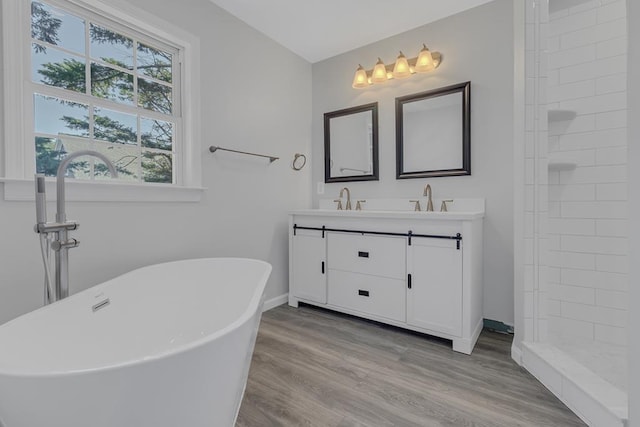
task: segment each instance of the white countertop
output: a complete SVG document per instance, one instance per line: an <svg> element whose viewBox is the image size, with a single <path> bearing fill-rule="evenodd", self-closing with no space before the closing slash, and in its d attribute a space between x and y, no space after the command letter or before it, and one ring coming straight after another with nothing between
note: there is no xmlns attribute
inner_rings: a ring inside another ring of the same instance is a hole
<svg viewBox="0 0 640 427"><path fill-rule="evenodd" d="M354 210L318 209L307 209L303 210L290 211L290 215L318 216L347 217L379 218L400 219L427 220L470 220L484 217L484 211L460 211L448 212L404 211L362 210L358 211Z"/></svg>

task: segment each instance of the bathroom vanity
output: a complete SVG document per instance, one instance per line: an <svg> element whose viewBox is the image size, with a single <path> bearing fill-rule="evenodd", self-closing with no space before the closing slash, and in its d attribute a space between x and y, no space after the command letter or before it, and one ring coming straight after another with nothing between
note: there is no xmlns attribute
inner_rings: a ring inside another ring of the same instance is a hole
<svg viewBox="0 0 640 427"><path fill-rule="evenodd" d="M452 340L454 351L470 354L483 327L482 308L482 241L484 206L483 200L474 210L454 212L372 211L344 211L321 209L294 211L289 216L289 234L290 280L289 305L296 307L301 302Z"/></svg>

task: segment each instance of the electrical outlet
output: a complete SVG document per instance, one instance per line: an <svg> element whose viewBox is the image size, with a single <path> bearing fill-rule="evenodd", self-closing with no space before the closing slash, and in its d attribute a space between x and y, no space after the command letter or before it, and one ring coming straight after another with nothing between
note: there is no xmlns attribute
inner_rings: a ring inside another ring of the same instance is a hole
<svg viewBox="0 0 640 427"><path fill-rule="evenodd" d="M325 187L324 182L318 182L317 185L317 194L319 195L323 195L325 191Z"/></svg>

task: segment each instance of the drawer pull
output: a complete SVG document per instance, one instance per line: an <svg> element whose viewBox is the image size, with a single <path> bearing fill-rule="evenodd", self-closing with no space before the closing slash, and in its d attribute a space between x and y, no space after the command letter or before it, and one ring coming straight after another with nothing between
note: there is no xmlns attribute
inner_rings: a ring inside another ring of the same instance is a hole
<svg viewBox="0 0 640 427"><path fill-rule="evenodd" d="M367 290L358 290L358 295L361 296L369 297L369 291Z"/></svg>
<svg viewBox="0 0 640 427"><path fill-rule="evenodd" d="M325 263L323 260L321 263L321 272L324 276L325 272Z"/></svg>
<svg viewBox="0 0 640 427"><path fill-rule="evenodd" d="M361 251L359 251L358 254L359 257L368 258L369 258L369 252Z"/></svg>
<svg viewBox="0 0 640 427"><path fill-rule="evenodd" d="M410 274L409 273L407 279L408 289L412 289L412 275Z"/></svg>

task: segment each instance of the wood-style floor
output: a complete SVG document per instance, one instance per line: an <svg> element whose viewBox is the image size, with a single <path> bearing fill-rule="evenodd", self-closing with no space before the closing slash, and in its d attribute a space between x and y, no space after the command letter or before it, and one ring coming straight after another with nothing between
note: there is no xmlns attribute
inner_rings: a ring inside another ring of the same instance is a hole
<svg viewBox="0 0 640 427"><path fill-rule="evenodd" d="M471 356L452 352L450 342L349 316L306 306L296 309L283 305L263 314L244 398L236 427L291 426L492 426L584 426L582 422L534 378L510 359L511 336L484 331Z"/></svg>

